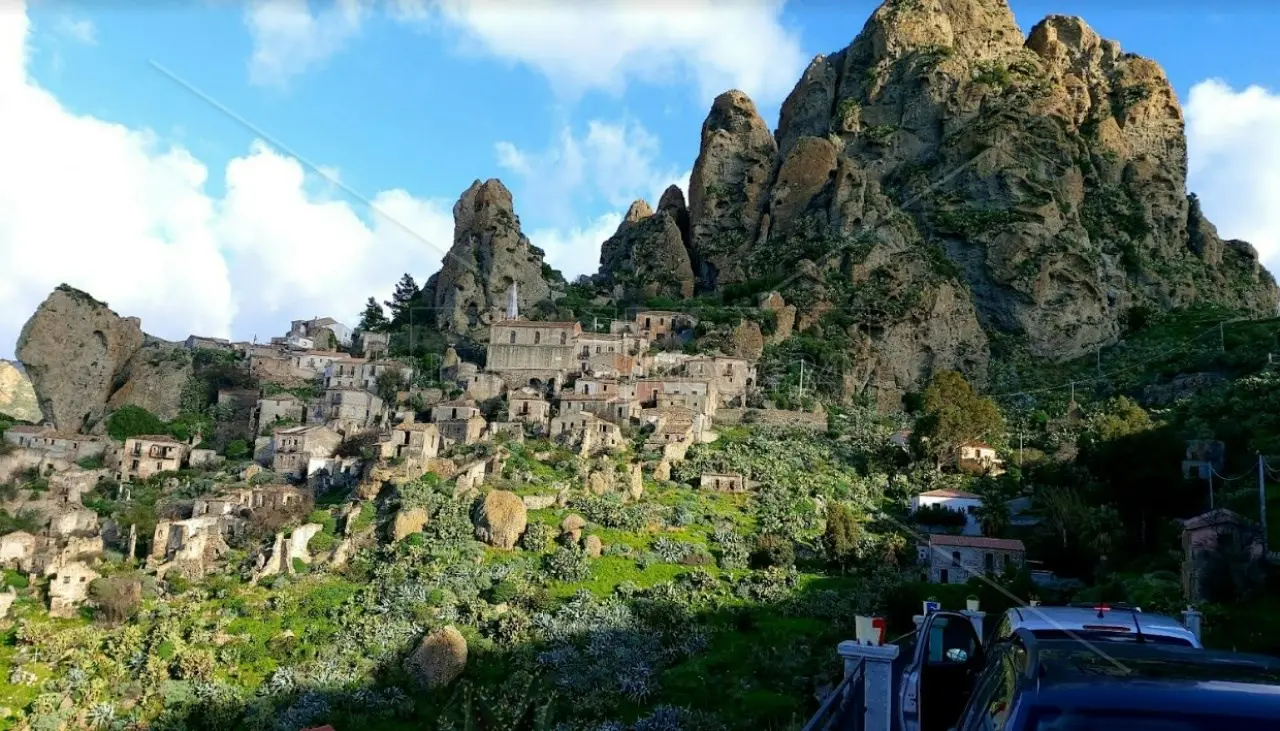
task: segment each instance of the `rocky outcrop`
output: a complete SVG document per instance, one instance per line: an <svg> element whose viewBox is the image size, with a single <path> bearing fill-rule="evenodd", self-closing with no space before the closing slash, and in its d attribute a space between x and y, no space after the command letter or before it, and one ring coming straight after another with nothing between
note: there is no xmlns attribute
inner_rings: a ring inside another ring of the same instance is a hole
<svg viewBox="0 0 1280 731"><path fill-rule="evenodd" d="M720 95L714 101L710 113L702 127L700 152L692 170L689 196L690 242L696 274L704 287L709 288L744 281L748 275L748 258L761 231L761 219L777 148L773 137L751 100L743 93L735 90Z"/></svg>
<svg viewBox="0 0 1280 731"><path fill-rule="evenodd" d="M561 535L571 542L576 543L580 540L582 531L586 526L586 520L577 514L570 514L563 519L560 526Z"/></svg>
<svg viewBox="0 0 1280 731"><path fill-rule="evenodd" d="M447 626L427 634L406 661L406 669L411 677L423 687L429 690L446 686L463 673L467 664L468 650L466 640L454 626Z"/></svg>
<svg viewBox="0 0 1280 731"><path fill-rule="evenodd" d="M182 387L191 373L190 357L179 346L167 344L144 335L139 318L121 317L88 294L62 284L42 303L24 327L18 341L16 352L33 384L43 416L60 431L102 433L107 411L125 405L139 405L165 418L173 418L178 412Z"/></svg>
<svg viewBox="0 0 1280 731"><path fill-rule="evenodd" d="M671 186L663 195L657 213L653 212L645 201L637 200L631 206L615 234L602 244L600 271L604 282L619 288L618 295L632 300L658 296L685 298L693 296L695 280L688 249L688 214L683 195L677 186Z"/></svg>
<svg viewBox="0 0 1280 731"><path fill-rule="evenodd" d="M849 356L838 374L847 396L868 392L892 407L903 391L919 388L937 369L957 369L979 384L985 380L992 332L1010 347L1051 361L1073 358L1118 340L1130 309L1213 303L1252 315L1273 315L1277 307L1277 287L1248 243L1222 240L1186 190L1186 143L1177 99L1160 66L1102 39L1079 18L1049 16L1024 37L1005 0L890 0L878 8L849 48L814 59L782 107L777 132L771 136L748 99L736 90L717 97L706 120L689 192L690 248L700 287L724 291L727 284L764 281L777 290L759 301L795 331L809 331L841 346ZM768 343L787 338L775 329Z"/></svg>
<svg viewBox="0 0 1280 731"><path fill-rule="evenodd" d="M390 527L391 540L397 543L412 534L423 531L429 518L428 512L423 508L402 508L397 511Z"/></svg>
<svg viewBox="0 0 1280 731"><path fill-rule="evenodd" d="M513 493L500 490L493 490L484 495L477 503L473 513L473 520L477 539L496 547L506 549L514 548L527 524L527 511L521 499Z"/></svg>
<svg viewBox="0 0 1280 731"><path fill-rule="evenodd" d="M19 365L6 360L0 360L0 415L8 416L15 420L36 423L41 421L42 417L35 390L29 379Z"/></svg>
<svg viewBox="0 0 1280 731"><path fill-rule="evenodd" d="M458 334L478 334L489 322L493 313L503 311L511 284L518 283L518 305L523 312L531 312L536 305L550 299L553 285L547 280L543 251L532 245L523 233L513 207L512 195L499 179L475 181L454 206L454 240L439 272L431 277L424 288L423 299L436 309L437 325L441 330Z"/></svg>

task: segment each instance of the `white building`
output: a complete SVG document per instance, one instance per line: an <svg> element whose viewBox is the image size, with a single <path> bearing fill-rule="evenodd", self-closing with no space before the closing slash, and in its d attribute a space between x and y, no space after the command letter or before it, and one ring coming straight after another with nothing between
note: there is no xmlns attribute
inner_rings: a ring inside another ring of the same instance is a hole
<svg viewBox="0 0 1280 731"><path fill-rule="evenodd" d="M983 502L981 497L975 494L963 491L950 489L939 489L922 493L911 499L911 513L925 507L940 506L964 514L966 518L963 534L969 536L981 536L981 530L976 514Z"/></svg>

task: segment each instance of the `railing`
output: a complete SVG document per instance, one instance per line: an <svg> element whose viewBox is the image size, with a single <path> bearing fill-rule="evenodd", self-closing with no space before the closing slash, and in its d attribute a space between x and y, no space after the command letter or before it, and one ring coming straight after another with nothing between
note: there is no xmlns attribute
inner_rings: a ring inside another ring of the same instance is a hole
<svg viewBox="0 0 1280 731"><path fill-rule="evenodd" d="M816 713L804 726L803 731L862 731L865 697L863 681L864 663L859 662L853 671L846 674L843 679L824 700Z"/></svg>

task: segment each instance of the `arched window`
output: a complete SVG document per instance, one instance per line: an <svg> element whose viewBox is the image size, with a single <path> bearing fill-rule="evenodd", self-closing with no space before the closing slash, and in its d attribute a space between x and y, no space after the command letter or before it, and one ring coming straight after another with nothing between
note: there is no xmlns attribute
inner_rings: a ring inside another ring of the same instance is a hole
<svg viewBox="0 0 1280 731"><path fill-rule="evenodd" d="M515 331L511 331L509 335L509 343L514 344L516 341L516 335Z"/></svg>

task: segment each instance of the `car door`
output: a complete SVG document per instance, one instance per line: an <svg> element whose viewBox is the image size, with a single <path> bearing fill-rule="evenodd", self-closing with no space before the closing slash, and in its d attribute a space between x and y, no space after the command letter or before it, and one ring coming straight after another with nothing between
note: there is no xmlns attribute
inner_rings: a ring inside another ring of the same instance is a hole
<svg viewBox="0 0 1280 731"><path fill-rule="evenodd" d="M902 725L904 731L945 731L957 722L971 693L975 678L984 666L984 652L977 632L968 618L957 612L938 611L925 617L918 632L915 653L904 671L899 693Z"/></svg>

